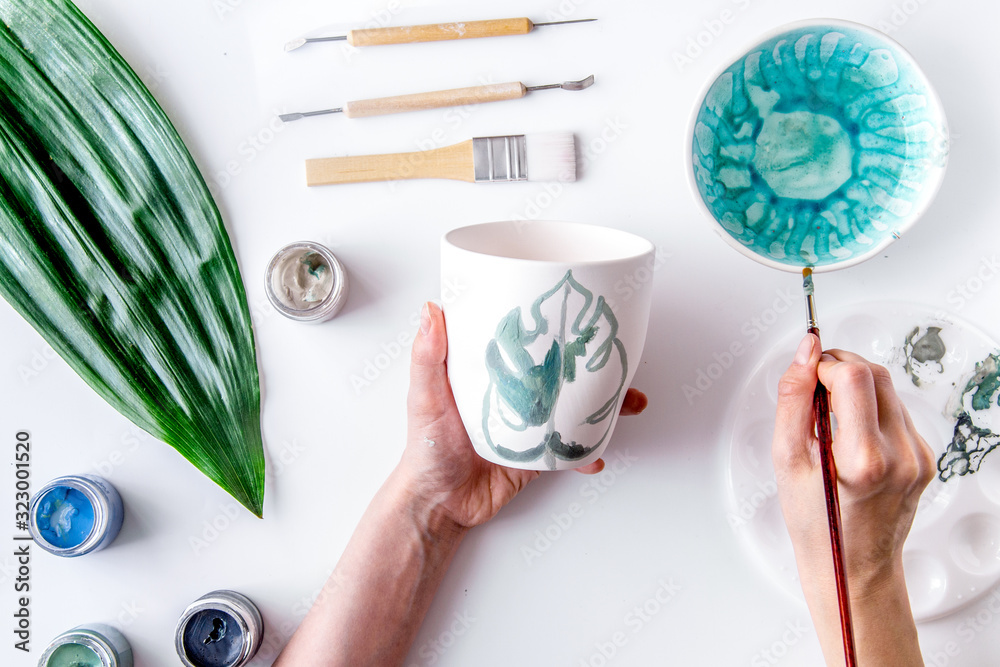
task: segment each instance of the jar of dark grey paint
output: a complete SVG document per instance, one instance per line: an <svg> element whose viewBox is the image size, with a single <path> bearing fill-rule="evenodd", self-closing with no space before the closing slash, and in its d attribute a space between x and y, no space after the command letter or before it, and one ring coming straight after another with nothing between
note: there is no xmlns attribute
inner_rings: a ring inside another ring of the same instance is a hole
<svg viewBox="0 0 1000 667"><path fill-rule="evenodd" d="M95 659L100 660L101 667L133 667L133 658L131 646L125 637L117 629L101 623L78 626L56 637L44 650L38 662L38 667L66 667L79 664L92 664Z"/></svg>
<svg viewBox="0 0 1000 667"><path fill-rule="evenodd" d="M217 590L203 596L187 607L180 618L175 631L175 649L185 667L242 667L250 662L259 649L263 639L263 622L260 612L251 600L238 592L227 590Z"/></svg>

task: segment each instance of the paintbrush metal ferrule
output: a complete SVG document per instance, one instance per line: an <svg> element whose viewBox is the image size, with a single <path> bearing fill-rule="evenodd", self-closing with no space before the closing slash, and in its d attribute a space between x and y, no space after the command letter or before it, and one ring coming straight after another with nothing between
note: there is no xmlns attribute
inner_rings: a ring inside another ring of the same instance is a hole
<svg viewBox="0 0 1000 667"><path fill-rule="evenodd" d="M818 319L815 302L815 290L812 275L812 270L806 267L803 271L803 290L805 299L807 320L807 330L812 333L819 335Z"/></svg>
<svg viewBox="0 0 1000 667"><path fill-rule="evenodd" d="M528 179L526 141L524 134L511 136L481 137L473 139L474 182L485 182L524 181Z"/></svg>

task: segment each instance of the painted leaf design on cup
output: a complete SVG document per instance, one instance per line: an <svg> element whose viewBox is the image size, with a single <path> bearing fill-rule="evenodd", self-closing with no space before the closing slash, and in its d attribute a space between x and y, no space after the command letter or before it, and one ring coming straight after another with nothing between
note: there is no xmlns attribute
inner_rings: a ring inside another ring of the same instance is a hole
<svg viewBox="0 0 1000 667"><path fill-rule="evenodd" d="M627 375L627 354L618 336L618 321L603 296L596 297L574 278L570 269L559 282L531 304L526 322L521 307L514 308L498 324L494 338L488 343L485 358L490 380L483 404L483 430L488 445L501 458L514 462L531 462L543 457L549 469L555 469L556 459L575 461L583 459L603 444L609 433ZM527 440L537 443L527 448L513 445Z"/></svg>

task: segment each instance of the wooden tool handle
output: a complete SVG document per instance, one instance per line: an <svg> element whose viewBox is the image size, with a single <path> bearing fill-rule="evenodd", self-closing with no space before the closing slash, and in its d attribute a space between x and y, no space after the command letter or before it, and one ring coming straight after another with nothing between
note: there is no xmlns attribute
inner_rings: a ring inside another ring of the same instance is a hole
<svg viewBox="0 0 1000 667"><path fill-rule="evenodd" d="M472 139L461 143L432 150L418 152L332 158L310 159L306 161L307 186L396 180L433 178L459 180L474 182L474 172Z"/></svg>
<svg viewBox="0 0 1000 667"><path fill-rule="evenodd" d="M533 24L528 18L515 18L448 23L352 30L347 33L347 40L349 44L356 47L475 38L527 34L532 30Z"/></svg>
<svg viewBox="0 0 1000 667"><path fill-rule="evenodd" d="M343 109L344 115L350 118L356 118L454 106L458 106L522 98L526 93L526 87L520 82L511 82L422 93L404 95L347 102Z"/></svg>

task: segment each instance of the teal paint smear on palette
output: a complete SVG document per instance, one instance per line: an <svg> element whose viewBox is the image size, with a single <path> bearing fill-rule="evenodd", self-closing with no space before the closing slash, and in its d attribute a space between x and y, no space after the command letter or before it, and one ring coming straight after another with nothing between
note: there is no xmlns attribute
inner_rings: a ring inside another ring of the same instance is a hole
<svg viewBox="0 0 1000 667"><path fill-rule="evenodd" d="M785 265L819 267L859 257L886 243L914 218L933 194L947 158L947 135L943 114L922 73L892 41L877 34L839 24L795 27L761 43L725 70L709 88L695 119L692 152L695 183L708 209L729 235L758 255Z"/></svg>
<svg viewBox="0 0 1000 667"><path fill-rule="evenodd" d="M975 372L962 389L954 415L957 419L952 441L938 460L938 477L942 481L978 472L986 456L1000 446L1000 434L993 431L995 420L985 421L974 413L991 412L1000 405L1000 351L989 354L983 361L976 363Z"/></svg>

